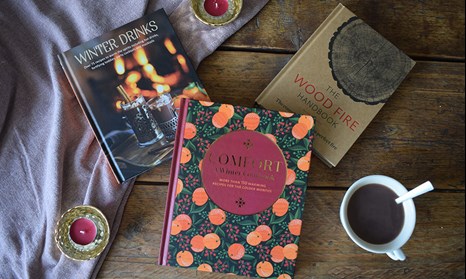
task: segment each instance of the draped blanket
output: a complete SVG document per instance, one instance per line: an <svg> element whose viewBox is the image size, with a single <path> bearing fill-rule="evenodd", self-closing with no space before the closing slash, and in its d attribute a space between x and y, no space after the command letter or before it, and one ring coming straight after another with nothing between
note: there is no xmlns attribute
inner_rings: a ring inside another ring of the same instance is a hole
<svg viewBox="0 0 466 279"><path fill-rule="evenodd" d="M53 0L0 0L0 213L0 278L52 278L95 277L116 235L127 199L134 183L117 184L96 139L58 62L57 55L62 52L160 8L165 9L187 52L196 66L225 40L247 22L265 5L268 0L246 0L240 18L228 25L220 28L212 28L197 21L190 9L190 1L184 0L71 1ZM107 216L111 229L111 241L105 252L98 258L90 261L78 262L66 258L59 250L54 241L54 232L57 221L64 212L72 207L83 204L97 206Z"/></svg>

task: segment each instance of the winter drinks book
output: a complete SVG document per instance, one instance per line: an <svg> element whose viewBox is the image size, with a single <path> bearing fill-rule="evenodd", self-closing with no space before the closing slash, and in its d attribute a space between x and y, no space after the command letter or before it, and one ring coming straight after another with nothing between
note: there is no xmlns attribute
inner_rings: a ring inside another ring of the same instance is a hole
<svg viewBox="0 0 466 279"><path fill-rule="evenodd" d="M308 172L310 166L314 121L312 117L289 113L281 113L260 109L252 109L236 106L195 101L184 99L182 105L170 177L159 264L213 272L230 273L253 277L291 278L294 273L302 222L302 214L305 200Z"/></svg>
<svg viewBox="0 0 466 279"><path fill-rule="evenodd" d="M270 109L314 115L317 122L315 145L315 153L330 166L335 167L341 160L362 133L408 74L415 64L412 60L346 8L340 4L331 14L263 92L256 101L260 106Z"/></svg>
<svg viewBox="0 0 466 279"><path fill-rule="evenodd" d="M197 75L189 60L164 11L159 10L63 53L58 56L61 64L83 110L110 164L117 179L120 183L138 175L171 158L176 131L180 100L186 97L202 100L209 100Z"/></svg>

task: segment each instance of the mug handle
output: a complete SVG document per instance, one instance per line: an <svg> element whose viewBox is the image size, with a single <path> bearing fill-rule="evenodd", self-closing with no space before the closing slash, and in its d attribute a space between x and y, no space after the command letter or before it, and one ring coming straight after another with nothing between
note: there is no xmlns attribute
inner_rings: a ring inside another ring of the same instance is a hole
<svg viewBox="0 0 466 279"><path fill-rule="evenodd" d="M404 261L406 260L406 256L405 255L401 249L400 249L389 252L387 254L392 260L397 261Z"/></svg>

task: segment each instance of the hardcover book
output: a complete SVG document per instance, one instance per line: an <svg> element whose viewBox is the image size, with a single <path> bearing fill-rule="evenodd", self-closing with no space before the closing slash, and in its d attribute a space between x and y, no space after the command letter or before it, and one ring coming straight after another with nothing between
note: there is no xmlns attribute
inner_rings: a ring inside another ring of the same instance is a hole
<svg viewBox="0 0 466 279"><path fill-rule="evenodd" d="M307 114L316 117L317 125L315 144L315 153L331 167L337 166L344 156L409 73L416 63L346 8L340 4L323 23L257 99L256 103L264 108Z"/></svg>
<svg viewBox="0 0 466 279"><path fill-rule="evenodd" d="M253 277L291 278L294 272L301 229L314 129L314 119L309 116L276 112L257 108L253 109L223 104L183 100L169 186L159 263L163 265L195 269L202 271L228 273Z"/></svg>
<svg viewBox="0 0 466 279"><path fill-rule="evenodd" d="M178 117L180 100L184 98L192 98L207 101L209 99L201 83L170 23L167 16L163 10L159 10L63 53L57 56L81 106L108 160L117 179L120 183L136 176L171 158Z"/></svg>

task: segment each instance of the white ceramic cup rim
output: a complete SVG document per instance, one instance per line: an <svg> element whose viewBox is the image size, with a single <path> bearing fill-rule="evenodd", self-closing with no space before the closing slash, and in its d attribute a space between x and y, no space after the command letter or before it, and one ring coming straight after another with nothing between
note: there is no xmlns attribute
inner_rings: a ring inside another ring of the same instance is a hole
<svg viewBox="0 0 466 279"><path fill-rule="evenodd" d="M371 175L363 178L355 182L347 191L343 199L340 210L340 219L345 230L351 239L360 247L370 252L380 254L390 253L399 249L404 246L413 234L416 222L416 209L413 200L408 200L403 203L405 218L402 230L398 236L392 241L386 244L378 245L366 242L354 233L349 223L347 215L347 210L348 204L353 194L359 189L369 184L379 184L390 188L399 196L405 195L408 191L402 184L393 178L381 175Z"/></svg>

